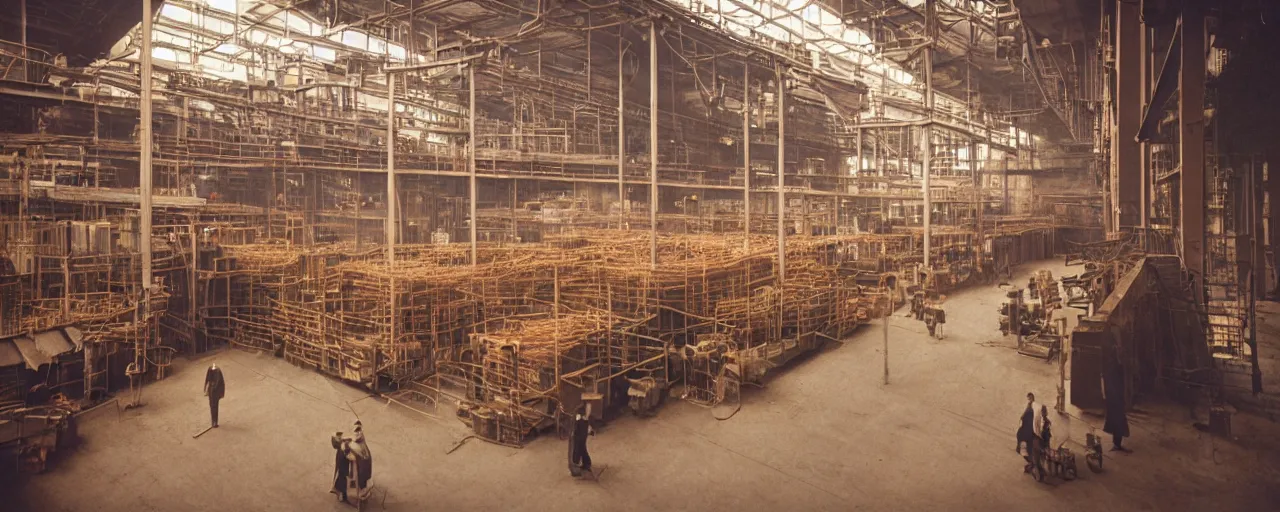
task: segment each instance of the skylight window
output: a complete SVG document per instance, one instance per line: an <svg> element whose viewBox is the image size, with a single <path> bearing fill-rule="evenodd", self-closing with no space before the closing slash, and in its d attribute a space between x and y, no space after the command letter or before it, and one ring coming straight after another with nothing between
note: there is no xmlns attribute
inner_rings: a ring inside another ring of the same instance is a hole
<svg viewBox="0 0 1280 512"><path fill-rule="evenodd" d="M155 47L152 50L152 55L155 59L173 62L186 63L190 63L190 54L186 52L182 52L171 48Z"/></svg>
<svg viewBox="0 0 1280 512"><path fill-rule="evenodd" d="M394 43L389 45L389 53L392 58L398 60L406 60L407 53L404 47Z"/></svg>
<svg viewBox="0 0 1280 512"><path fill-rule="evenodd" d="M286 12L284 15L287 21L287 26L291 32L295 32L299 34L308 35L318 35L320 32L319 27L314 26L312 23L298 15L290 15Z"/></svg>
<svg viewBox="0 0 1280 512"><path fill-rule="evenodd" d="M236 55L243 51L243 48L237 45L233 44L222 44L213 50L214 52L226 55Z"/></svg>
<svg viewBox="0 0 1280 512"><path fill-rule="evenodd" d="M369 37L366 34L350 30L346 30L341 33L339 41L348 46L363 50L368 50L368 41Z"/></svg>
<svg viewBox="0 0 1280 512"><path fill-rule="evenodd" d="M232 13L236 13L236 5L238 0L203 0L209 8L225 12Z"/></svg>
<svg viewBox="0 0 1280 512"><path fill-rule="evenodd" d="M160 14L163 17L178 22L188 24L193 24L196 17L194 13L184 8L171 4L166 3L162 6Z"/></svg>
<svg viewBox="0 0 1280 512"><path fill-rule="evenodd" d="M331 63L336 61L336 50L326 47L318 45L313 45L312 54L316 59L326 61Z"/></svg>
<svg viewBox="0 0 1280 512"><path fill-rule="evenodd" d="M210 16L202 16L203 19L201 25L206 29L213 32L224 35L229 35L233 33L235 28L233 23L225 21L221 19Z"/></svg>

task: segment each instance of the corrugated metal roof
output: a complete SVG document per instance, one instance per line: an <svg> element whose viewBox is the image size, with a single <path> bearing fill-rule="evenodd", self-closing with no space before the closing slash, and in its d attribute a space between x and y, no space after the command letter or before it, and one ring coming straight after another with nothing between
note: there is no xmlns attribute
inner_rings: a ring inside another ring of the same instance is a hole
<svg viewBox="0 0 1280 512"><path fill-rule="evenodd" d="M75 347L60 330L51 330L34 334L34 342L37 349L47 357L51 359L64 353L72 351Z"/></svg>
<svg viewBox="0 0 1280 512"><path fill-rule="evenodd" d="M35 342L32 338L25 336L13 338L13 341L29 369L37 369L41 366L52 362L52 358L40 351L37 347Z"/></svg>
<svg viewBox="0 0 1280 512"><path fill-rule="evenodd" d="M24 363L29 369L37 369L43 365L50 364L56 357L66 353L79 350L82 346L83 333L75 328L69 327L64 329L58 329L41 332L30 336L21 336L0 340L0 367L12 366Z"/></svg>

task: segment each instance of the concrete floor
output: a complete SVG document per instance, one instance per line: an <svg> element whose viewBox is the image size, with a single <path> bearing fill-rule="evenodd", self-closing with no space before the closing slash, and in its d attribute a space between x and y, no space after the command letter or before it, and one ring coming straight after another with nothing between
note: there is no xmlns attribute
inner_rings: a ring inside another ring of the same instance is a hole
<svg viewBox="0 0 1280 512"><path fill-rule="evenodd" d="M1235 440L1213 439L1194 430L1184 409L1148 404L1131 416L1133 453L1107 458L1105 473L1090 474L1080 456L1081 480L1038 484L1022 473L1013 435L1028 390L1053 405L1058 367L1018 355L996 329L1001 290L985 286L950 296L946 340L929 339L922 323L897 315L890 321L890 385L882 385L882 324L864 328L846 343L781 369L765 388L747 391L740 412L723 422L706 409L673 400L652 419L624 418L603 428L590 445L597 467L607 467L598 483L571 479L565 467L565 445L551 436L516 450L472 440L450 455L445 452L470 432L446 413L439 420L368 397L366 393L273 358L229 350L185 363L169 378L144 389L144 408L118 414L114 408L92 412L80 424L83 445L46 473L29 479L0 510L346 510L327 491L333 465L328 438L335 430L350 431L353 409L362 418L375 459L375 483L388 491L387 510L894 510L909 509L994 510L1029 507L1041 510L1280 510L1280 425L1237 415ZM201 394L203 370L211 360L222 366L229 386L219 428L193 440L191 435L207 424L207 405ZM1078 451L1089 426L1102 420L1077 415L1055 421L1055 437ZM1022 267L1018 282L1035 269L1048 268L1060 276L1066 268L1057 261Z"/></svg>

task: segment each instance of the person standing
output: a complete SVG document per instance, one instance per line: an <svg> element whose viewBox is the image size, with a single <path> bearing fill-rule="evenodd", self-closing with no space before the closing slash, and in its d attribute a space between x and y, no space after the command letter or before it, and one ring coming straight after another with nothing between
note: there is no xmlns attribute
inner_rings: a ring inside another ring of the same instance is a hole
<svg viewBox="0 0 1280 512"><path fill-rule="evenodd" d="M356 469L357 491L359 496L364 497L364 494L372 475L372 456L363 434L362 430L357 430L354 435L354 441L348 444L348 451L353 457L356 464Z"/></svg>
<svg viewBox="0 0 1280 512"><path fill-rule="evenodd" d="M331 439L331 444L335 451L335 474L331 492L339 495L339 501L347 501L348 479L350 464L346 455L349 440L342 437L342 432L337 432Z"/></svg>
<svg viewBox="0 0 1280 512"><path fill-rule="evenodd" d="M208 397L211 417L211 427L216 429L219 425L218 420L219 402L223 397L225 393L225 381L222 372L214 363L210 366L206 373L206 378L204 386L204 394Z"/></svg>
<svg viewBox="0 0 1280 512"><path fill-rule="evenodd" d="M1029 392L1026 396L1027 400L1026 406L1020 418L1020 426L1016 433L1017 443L1015 449L1017 453L1021 454L1022 446L1025 442L1030 453L1037 430L1035 426L1037 415L1036 416L1035 399L1034 394Z"/></svg>
<svg viewBox="0 0 1280 512"><path fill-rule="evenodd" d="M1112 435L1113 443L1112 451L1130 452L1130 450L1122 446L1122 439L1129 436L1129 428L1126 413L1126 400L1124 367L1117 357L1111 363L1103 374L1102 385L1103 398L1105 403L1105 420L1103 431Z"/></svg>
<svg viewBox="0 0 1280 512"><path fill-rule="evenodd" d="M1041 467L1041 462L1044 446L1040 437L1045 419L1036 411L1045 408L1035 402L1034 393L1027 393L1027 405L1021 417L1021 423L1018 433L1018 446L1016 450L1020 451L1021 445L1025 442L1027 446L1027 453L1024 457L1025 462L1024 471L1030 473L1033 469Z"/></svg>
<svg viewBox="0 0 1280 512"><path fill-rule="evenodd" d="M594 431L589 424L590 404L584 404L579 406L576 412L570 437L570 470L573 477L581 476L582 471L591 472L592 461L587 450L586 439L589 435L594 435Z"/></svg>
<svg viewBox="0 0 1280 512"><path fill-rule="evenodd" d="M1047 406L1041 405L1039 416L1041 420L1041 425L1039 429L1040 434L1039 435L1041 443L1046 450L1053 450L1051 442L1052 437L1051 430L1051 421L1048 415Z"/></svg>

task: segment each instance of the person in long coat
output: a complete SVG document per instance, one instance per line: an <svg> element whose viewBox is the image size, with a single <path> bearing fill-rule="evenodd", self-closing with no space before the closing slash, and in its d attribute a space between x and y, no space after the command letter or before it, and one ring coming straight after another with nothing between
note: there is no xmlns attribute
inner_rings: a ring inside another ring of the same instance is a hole
<svg viewBox="0 0 1280 512"><path fill-rule="evenodd" d="M347 447L347 439L342 438L342 432L337 432L331 439L331 444L335 451L335 470L333 483L331 492L339 495L339 501L346 501L348 497L347 493L348 487L347 482L350 465L346 455Z"/></svg>
<svg viewBox="0 0 1280 512"><path fill-rule="evenodd" d="M1105 402L1105 420L1103 431L1112 435L1113 441L1112 451L1128 452L1130 450L1122 446L1122 440L1130 435L1126 414L1126 407L1125 378L1123 365L1115 359L1104 372L1102 382L1103 397Z"/></svg>
<svg viewBox="0 0 1280 512"><path fill-rule="evenodd" d="M225 380L221 371L215 364L210 366L206 373L206 379L204 387L204 394L208 397L211 417L211 427L215 428L219 427L218 422L219 400L225 396Z"/></svg>
<svg viewBox="0 0 1280 512"><path fill-rule="evenodd" d="M586 439L589 435L595 435L588 421L590 413L589 405L580 405L576 412L573 422L573 427L570 435L569 450L569 466L571 474L576 477L581 476L582 471L591 472L592 461L587 450Z"/></svg>

